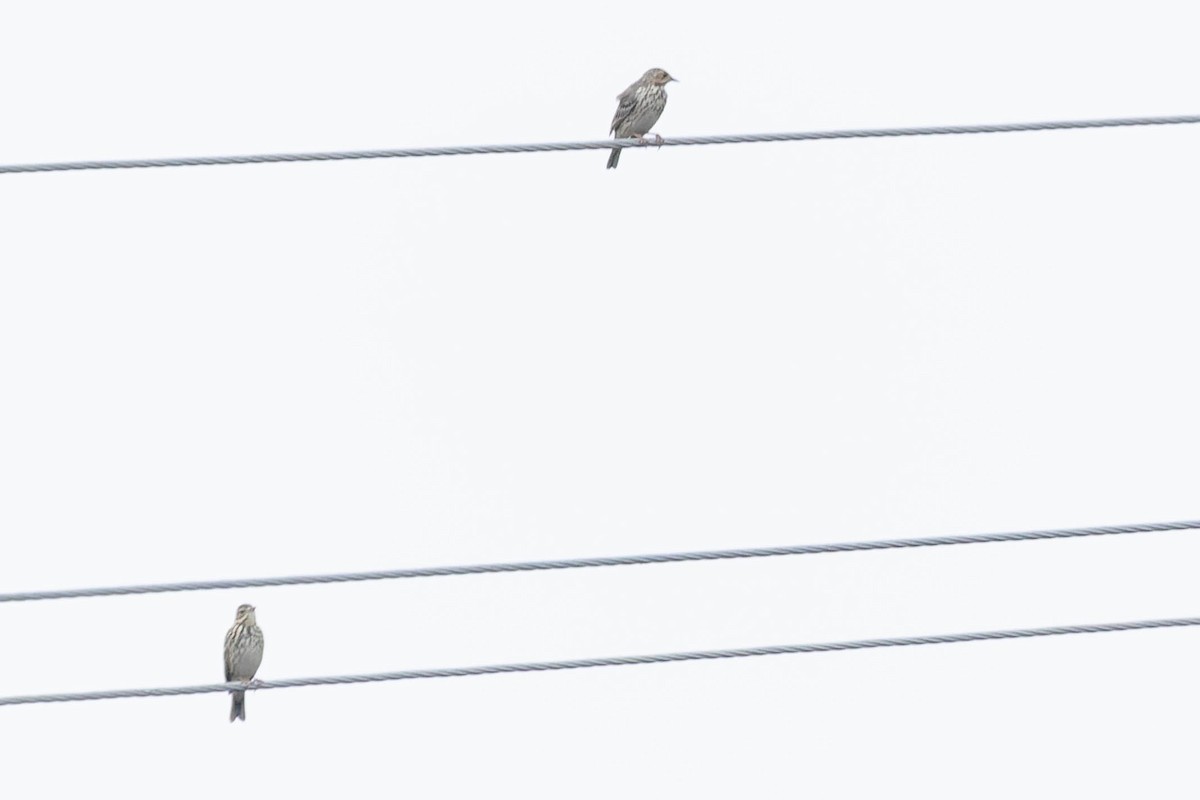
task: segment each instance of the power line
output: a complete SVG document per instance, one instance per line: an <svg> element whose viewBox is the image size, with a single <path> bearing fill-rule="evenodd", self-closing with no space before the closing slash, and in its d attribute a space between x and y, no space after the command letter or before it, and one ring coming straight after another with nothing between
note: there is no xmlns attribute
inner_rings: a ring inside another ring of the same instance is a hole
<svg viewBox="0 0 1200 800"><path fill-rule="evenodd" d="M144 159L64 162L0 165L0 173L16 173L244 164L375 159L609 149L644 146L645 140L621 139L547 143L434 147L395 149ZM829 131L678 137L663 140L662 146L678 146L901 137L963 134L1004 133L1073 129L1171 125L1200 123L1200 115L1169 116L947 126L837 130Z"/></svg>
<svg viewBox="0 0 1200 800"><path fill-rule="evenodd" d="M350 684L435 678L462 677L493 674L549 671L747 657L954 643L1004 639L1014 639L1192 626L1200 625L1200 618L1177 618L1140 621L892 638L702 651L558 661L520 663L354 675L316 677L253 682L249 689L295 688L305 686ZM248 688L239 682L188 686L0 697L0 706L45 703L213 693Z"/></svg>
<svg viewBox="0 0 1200 800"><path fill-rule="evenodd" d="M199 581L6 593L0 594L0 602L10 602L89 597L333 583L513 572L540 571L611 566L623 566L693 561L706 561L796 555L916 548L938 546L1090 537L1200 529L1200 520L1137 524L1116 526L978 534L741 549L500 563L292 576Z"/></svg>

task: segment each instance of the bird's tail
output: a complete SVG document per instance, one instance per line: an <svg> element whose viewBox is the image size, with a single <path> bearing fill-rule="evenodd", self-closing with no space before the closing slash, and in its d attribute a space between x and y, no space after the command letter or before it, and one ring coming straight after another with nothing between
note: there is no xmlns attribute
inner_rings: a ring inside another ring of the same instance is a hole
<svg viewBox="0 0 1200 800"><path fill-rule="evenodd" d="M608 169L616 168L617 167L621 152L621 148L615 148L611 149L609 158L607 164Z"/></svg>
<svg viewBox="0 0 1200 800"><path fill-rule="evenodd" d="M230 722L240 719L244 721L246 720L244 704L245 692L241 691L235 691L231 693L232 699L232 703L230 715Z"/></svg>

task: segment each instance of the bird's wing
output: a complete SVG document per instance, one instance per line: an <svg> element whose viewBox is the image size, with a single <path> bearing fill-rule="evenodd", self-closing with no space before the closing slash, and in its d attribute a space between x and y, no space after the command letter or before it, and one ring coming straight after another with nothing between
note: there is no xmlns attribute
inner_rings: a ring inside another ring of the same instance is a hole
<svg viewBox="0 0 1200 800"><path fill-rule="evenodd" d="M232 675L231 654L232 656L231 638L230 634L227 634L225 642L224 652L225 682L232 682Z"/></svg>
<svg viewBox="0 0 1200 800"><path fill-rule="evenodd" d="M615 132L618 128L630 115L636 105L636 97L637 83L631 85L623 92L618 97L618 106L613 118L610 128L610 133Z"/></svg>

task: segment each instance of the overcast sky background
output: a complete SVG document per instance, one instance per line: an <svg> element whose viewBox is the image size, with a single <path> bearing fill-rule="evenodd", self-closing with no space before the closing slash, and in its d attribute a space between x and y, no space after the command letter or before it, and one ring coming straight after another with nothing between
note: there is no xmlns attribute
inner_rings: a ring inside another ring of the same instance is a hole
<svg viewBox="0 0 1200 800"><path fill-rule="evenodd" d="M1200 181L1200 127L1162 128L627 151L614 172L601 152L0 176L0 526L4 591L1177 520L1198 517L1196 187ZM213 3L12 2L0 12L4 115L0 163L602 139L621 90L652 65L679 77L657 130L666 136L1200 113L1194 2L501 3ZM893 796L1005 798L1018 795L1193 797L1200 630L1180 630L251 693L246 724L229 725L226 695L0 708L6 796L28 797L122 790L127 797L330 796L382 793L416 797ZM221 642L240 602L256 603L267 642L262 679L1200 615L1194 532L1079 541L0 605L0 695L213 683L222 679Z"/></svg>

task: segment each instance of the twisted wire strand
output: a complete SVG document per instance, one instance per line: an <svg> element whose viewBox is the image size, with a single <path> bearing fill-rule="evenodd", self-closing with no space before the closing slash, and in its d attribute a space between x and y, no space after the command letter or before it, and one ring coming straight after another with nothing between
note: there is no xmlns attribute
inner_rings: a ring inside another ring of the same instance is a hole
<svg viewBox="0 0 1200 800"><path fill-rule="evenodd" d="M1190 530L1200 529L1200 520L1082 528L993 533L755 548L499 563L291 576L182 582L5 593L0 594L0 602L10 602L240 588L250 588L496 573L557 570L579 568L654 564L882 550L954 545L1060 539Z"/></svg>
<svg viewBox="0 0 1200 800"><path fill-rule="evenodd" d="M531 672L536 672L691 661L926 645L1005 639L1019 639L1054 636L1193 626L1200 625L1200 618L1176 618L1139 621L875 639L806 644L780 645L746 648L540 662L516 663L482 666L403 671L383 673L256 681L249 686L239 683L226 683L171 687L0 697L0 706L129 698L185 695L224 692L229 690L290 688L307 686L334 685Z"/></svg>
<svg viewBox="0 0 1200 800"><path fill-rule="evenodd" d="M410 148L355 151L338 151L122 160L103 160L0 165L0 174L91 170L324 161L569 151L635 147L647 145L646 140L618 139L568 142ZM665 138L660 146L681 146L924 136L1042 131L1076 129L1174 125L1200 123L1200 115L1167 116L918 127L914 127L680 137Z"/></svg>

